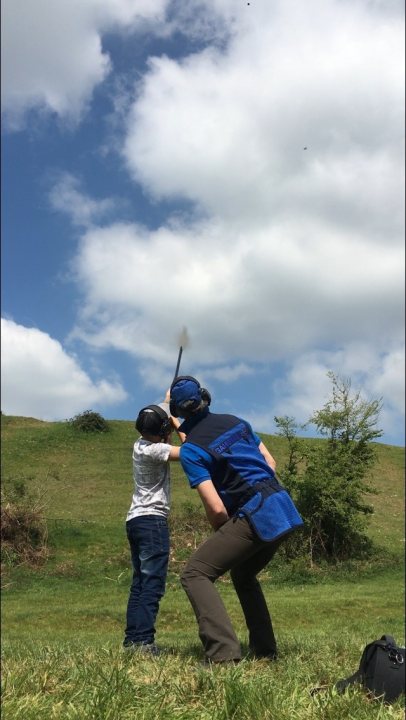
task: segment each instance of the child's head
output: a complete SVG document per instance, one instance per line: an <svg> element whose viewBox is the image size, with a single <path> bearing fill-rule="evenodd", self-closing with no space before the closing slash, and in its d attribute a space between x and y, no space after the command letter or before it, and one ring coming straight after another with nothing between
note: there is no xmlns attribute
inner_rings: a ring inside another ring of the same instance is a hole
<svg viewBox="0 0 406 720"><path fill-rule="evenodd" d="M136 428L144 438L153 442L159 442L168 438L172 430L172 426L167 412L161 405L150 405L141 409L136 420L135 425Z"/></svg>

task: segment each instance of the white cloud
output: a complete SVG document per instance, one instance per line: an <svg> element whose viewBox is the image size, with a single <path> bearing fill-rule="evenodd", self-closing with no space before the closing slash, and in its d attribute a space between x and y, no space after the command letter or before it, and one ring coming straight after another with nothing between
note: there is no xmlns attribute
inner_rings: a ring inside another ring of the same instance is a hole
<svg viewBox="0 0 406 720"><path fill-rule="evenodd" d="M213 378L224 383L231 383L253 374L253 369L244 363L239 363L236 365L228 365L212 369L207 375L211 378Z"/></svg>
<svg viewBox="0 0 406 720"><path fill-rule="evenodd" d="M77 413L101 404L114 405L126 399L126 393L119 382L110 382L105 380L93 381L81 368L76 358L66 352L60 343L38 329L25 327L7 319L1 319L2 347L2 410L5 414L31 416L46 420L65 419Z"/></svg>
<svg viewBox="0 0 406 720"><path fill-rule="evenodd" d="M370 380L370 384L374 392L382 396L385 400L386 405L393 408L400 414L404 413L405 397L405 351L404 347L399 347L383 355L382 362L379 368L379 371L374 373Z"/></svg>
<svg viewBox="0 0 406 720"><path fill-rule="evenodd" d="M384 255L378 245L329 227L288 224L253 230L249 239L224 223L208 221L190 226L180 224L150 232L141 226L119 224L89 230L83 237L75 263L76 277L84 293L83 311L74 334L98 347L114 347L158 361L167 361L180 327L187 326L191 339L188 356L192 362L211 365L242 361L272 361L284 359L318 346L341 346L351 341L393 343L402 325L402 307L398 301L403 289L403 265L397 247L387 246Z"/></svg>
<svg viewBox="0 0 406 720"><path fill-rule="evenodd" d="M50 193L50 201L53 208L67 214L75 225L86 227L90 226L94 223L110 213L117 206L117 202L111 198L107 198L96 200L82 192L80 180L69 173L62 173L58 180L55 184Z"/></svg>
<svg viewBox="0 0 406 720"><path fill-rule="evenodd" d="M226 50L210 47L181 61L164 56L150 60L150 70L131 113L124 152L131 173L156 197L188 197L208 212L251 227L266 220L294 216L299 224L303 217L333 219L344 226L356 224L358 232L375 233L377 221L390 240L401 235L403 164L399 162L403 140L403 25L397 16L375 14L368 3L351 4L329 0L302 4L287 0L273 3L257 3L248 21L241 12Z"/></svg>
<svg viewBox="0 0 406 720"><path fill-rule="evenodd" d="M62 117L75 121L79 119L91 98L94 88L103 81L111 70L111 58L102 50L102 33L108 31L132 31L148 22L162 22L167 0L57 0L37 0L33 3L22 0L2 0L2 105L8 124L16 129L22 125L26 111L35 108L53 112Z"/></svg>

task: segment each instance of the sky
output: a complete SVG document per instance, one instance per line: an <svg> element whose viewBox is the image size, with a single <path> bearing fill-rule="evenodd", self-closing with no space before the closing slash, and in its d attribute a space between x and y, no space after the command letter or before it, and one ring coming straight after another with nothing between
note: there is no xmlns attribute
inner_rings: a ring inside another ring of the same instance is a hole
<svg viewBox="0 0 406 720"><path fill-rule="evenodd" d="M180 373L196 376L212 395L212 411L234 413L249 420L258 432L274 433L274 416L290 416L302 425L332 396L328 371L350 381L365 400L383 399L379 423L384 443L404 445L404 6L398 0L125 0L1 0L2 89L2 413L61 421L91 408L109 419L133 420L142 406L162 400L173 378L180 343L184 344ZM302 432L316 435L314 426Z"/></svg>

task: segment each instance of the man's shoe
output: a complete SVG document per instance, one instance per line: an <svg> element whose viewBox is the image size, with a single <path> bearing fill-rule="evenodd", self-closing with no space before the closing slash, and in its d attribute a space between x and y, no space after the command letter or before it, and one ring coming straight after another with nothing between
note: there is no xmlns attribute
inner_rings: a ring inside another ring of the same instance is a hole
<svg viewBox="0 0 406 720"><path fill-rule="evenodd" d="M278 654L276 653L271 653L263 656L259 656L263 659L273 662L278 660Z"/></svg>
<svg viewBox="0 0 406 720"><path fill-rule="evenodd" d="M271 662L277 660L278 656L277 652L265 653L260 653L250 652L248 655L248 659L253 660L266 660Z"/></svg>
<svg viewBox="0 0 406 720"><path fill-rule="evenodd" d="M153 643L137 643L132 642L123 644L123 650L127 653L138 653L155 657L159 655L160 651L158 647Z"/></svg>
<svg viewBox="0 0 406 720"><path fill-rule="evenodd" d="M205 659L202 664L202 665L207 668L207 667L228 665L236 665L240 663L242 659L236 658L231 659L217 660Z"/></svg>

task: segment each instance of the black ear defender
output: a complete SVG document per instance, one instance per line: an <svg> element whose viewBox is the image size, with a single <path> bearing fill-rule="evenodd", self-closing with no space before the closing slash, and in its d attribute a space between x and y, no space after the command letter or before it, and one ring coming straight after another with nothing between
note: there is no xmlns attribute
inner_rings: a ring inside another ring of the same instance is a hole
<svg viewBox="0 0 406 720"><path fill-rule="evenodd" d="M206 402L209 407L211 403L211 396L208 390L204 388L201 388L201 399Z"/></svg>
<svg viewBox="0 0 406 720"><path fill-rule="evenodd" d="M141 409L135 423L135 427L140 434L144 434L157 435L164 438L171 432L172 426L169 418L166 412L158 405L150 405Z"/></svg>
<svg viewBox="0 0 406 720"><path fill-rule="evenodd" d="M193 382L197 385L199 396L199 401L194 403L189 401L187 401L183 404L177 405L173 399L170 399L170 414L174 417L179 417L180 412L179 411L183 409L188 409L192 410L196 408L202 399L207 405L211 405L211 396L208 390L201 387L197 379L191 376L179 376L174 378L170 388L170 395L174 386L179 382L184 380L188 380Z"/></svg>

